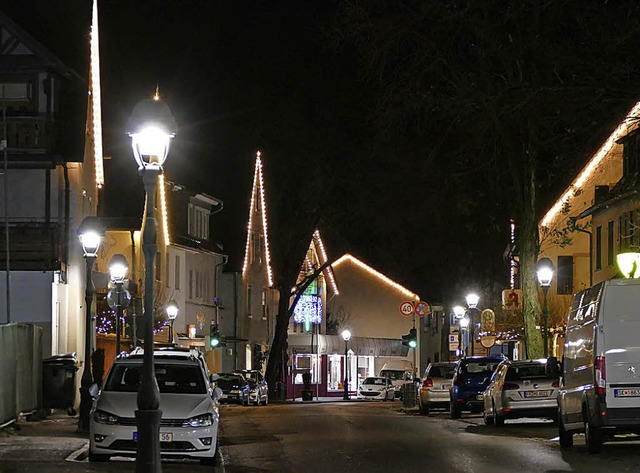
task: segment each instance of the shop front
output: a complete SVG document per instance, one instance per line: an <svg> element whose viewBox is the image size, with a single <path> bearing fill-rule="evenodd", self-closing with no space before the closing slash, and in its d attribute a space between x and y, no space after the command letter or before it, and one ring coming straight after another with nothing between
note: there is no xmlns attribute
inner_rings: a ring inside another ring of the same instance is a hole
<svg viewBox="0 0 640 473"><path fill-rule="evenodd" d="M288 347L287 399L301 398L303 389L309 389L314 397L342 397L344 393L344 383L346 377L348 394L355 397L357 388L366 377L377 375L376 358L381 357L387 359L391 357L406 357L406 350L401 340L360 337L352 337L347 343L338 335L296 334L289 334ZM309 387L305 386L305 379L310 380ZM311 377L304 376L307 372Z"/></svg>

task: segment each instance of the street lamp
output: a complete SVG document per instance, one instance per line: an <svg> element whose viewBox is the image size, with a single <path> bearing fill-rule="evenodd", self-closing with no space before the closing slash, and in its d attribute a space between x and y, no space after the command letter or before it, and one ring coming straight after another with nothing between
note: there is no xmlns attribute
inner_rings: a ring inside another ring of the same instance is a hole
<svg viewBox="0 0 640 473"><path fill-rule="evenodd" d="M547 294L553 278L555 267L551 259L545 257L539 260L536 266L537 277L540 285L543 291L543 342L544 356L549 357L548 346L548 311Z"/></svg>
<svg viewBox="0 0 640 473"><path fill-rule="evenodd" d="M122 307L123 309L122 297L124 281L129 267L128 263L124 255L120 254L116 254L112 256L109 265L110 279L115 284L116 290L116 322L115 326L116 336L115 351L117 356L120 352L120 337L121 333L120 322L122 315Z"/></svg>
<svg viewBox="0 0 640 473"><path fill-rule="evenodd" d="M174 322L177 317L179 310L178 304L172 299L168 304L166 308L167 316L170 322L169 342L173 344L174 338L174 334L173 330L174 326Z"/></svg>
<svg viewBox="0 0 640 473"><path fill-rule="evenodd" d="M348 371L347 373L348 365L348 342L351 338L351 334L350 330L346 329L342 331L341 335L345 343L345 358L344 377L344 381L343 386L344 390L343 399L345 400L349 400L348 383Z"/></svg>
<svg viewBox="0 0 640 473"><path fill-rule="evenodd" d="M465 314L465 309L461 306L454 306L453 309L455 319L459 325L458 334L458 351L461 355L462 353L463 344L462 339L462 333L461 320Z"/></svg>
<svg viewBox="0 0 640 473"><path fill-rule="evenodd" d="M80 398L80 408L78 430L81 432L89 432L90 413L92 402L92 397L90 393L90 389L94 382L91 370L91 360L93 333L91 310L94 288L92 280L92 274L93 268L102 239L104 235L104 228L97 217L85 217L81 223L77 233L81 243L86 264L85 289L85 345L83 369L83 373L81 377Z"/></svg>
<svg viewBox="0 0 640 473"><path fill-rule="evenodd" d="M470 335L471 355L473 356L475 353L475 336L476 320L476 316L480 309L476 309L479 302L479 296L474 293L470 293L465 297L468 308L468 314L470 321L470 329L469 331Z"/></svg>
<svg viewBox="0 0 640 473"><path fill-rule="evenodd" d="M460 325L459 338L461 334L462 333L466 331L469 324L470 320L467 314L464 314L460 320ZM461 353L462 357L466 358L466 347L464 347L464 343L462 344ZM463 340L464 340L464 335L462 336Z"/></svg>
<svg viewBox="0 0 640 473"><path fill-rule="evenodd" d="M157 92L154 98L142 100L135 106L127 125L127 134L131 137L133 153L143 180L146 197L146 207L142 246L145 260L144 327L144 344L142 378L138 392L136 418L138 433L138 445L136 459L136 473L150 473L161 472L159 431L162 412L159 408L159 392L154 370L153 350L154 344L153 318L154 272L154 261L157 249L157 227L154 211L158 177L162 170L162 166L168 154L170 141L175 135L177 126L168 106L159 100Z"/></svg>

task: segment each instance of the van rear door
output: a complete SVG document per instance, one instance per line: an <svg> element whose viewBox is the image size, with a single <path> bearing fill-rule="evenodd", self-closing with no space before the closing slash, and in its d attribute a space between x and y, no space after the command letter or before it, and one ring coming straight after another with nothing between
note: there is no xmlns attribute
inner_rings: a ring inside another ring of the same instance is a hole
<svg viewBox="0 0 640 473"><path fill-rule="evenodd" d="M640 280L612 280L606 287L603 297L599 326L596 330L601 331L597 347L598 351L597 355L605 357L606 394L607 406L613 408L640 407L640 341L638 337L640 333Z"/></svg>

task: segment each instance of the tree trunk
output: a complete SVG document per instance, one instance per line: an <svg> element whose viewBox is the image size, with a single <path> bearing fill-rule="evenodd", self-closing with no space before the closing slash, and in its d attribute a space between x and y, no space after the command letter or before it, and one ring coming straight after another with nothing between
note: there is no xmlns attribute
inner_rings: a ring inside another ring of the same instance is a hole
<svg viewBox="0 0 640 473"><path fill-rule="evenodd" d="M289 321L289 298L286 293L281 295L279 300L275 331L273 341L270 349L265 376L269 387L269 398L276 399L282 400L286 399L286 373L284 372L286 365L287 347L287 336Z"/></svg>

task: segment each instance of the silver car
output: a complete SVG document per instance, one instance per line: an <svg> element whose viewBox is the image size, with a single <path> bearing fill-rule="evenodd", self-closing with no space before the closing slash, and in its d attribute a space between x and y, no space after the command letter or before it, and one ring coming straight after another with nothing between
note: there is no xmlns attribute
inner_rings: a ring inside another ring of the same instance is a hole
<svg viewBox="0 0 640 473"><path fill-rule="evenodd" d="M559 378L547 374L545 358L540 360L504 361L498 366L491 379L490 383L483 394L484 411L483 416L485 424L489 425L502 426L505 420L526 417L542 417L556 420L558 409L557 402L558 386Z"/></svg>
<svg viewBox="0 0 640 473"><path fill-rule="evenodd" d="M437 406L448 407L450 402L449 389L451 386L456 364L455 362L438 362L427 365L419 391L418 402L421 414L428 415L430 408Z"/></svg>

